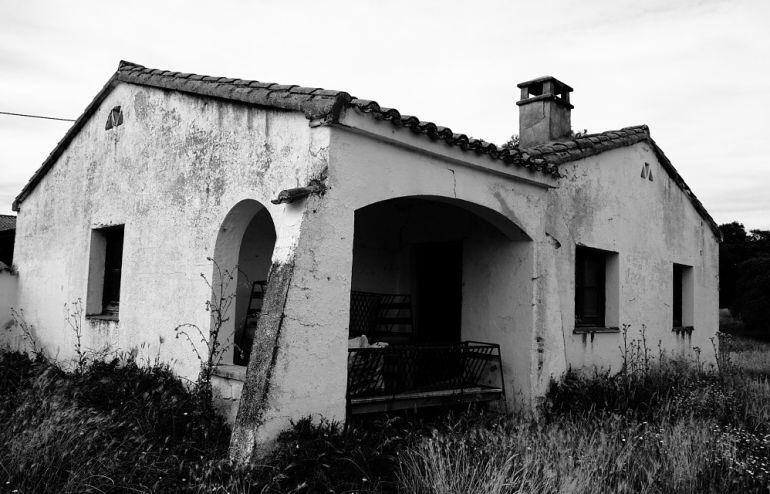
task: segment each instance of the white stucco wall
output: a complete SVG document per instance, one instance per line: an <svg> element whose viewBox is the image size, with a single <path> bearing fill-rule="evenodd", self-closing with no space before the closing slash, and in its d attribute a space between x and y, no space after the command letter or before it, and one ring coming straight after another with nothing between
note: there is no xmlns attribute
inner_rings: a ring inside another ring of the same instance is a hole
<svg viewBox="0 0 770 494"><path fill-rule="evenodd" d="M702 349L701 359L714 361L713 349L708 338L714 336L718 328L718 241L708 224L662 167L648 144L641 143L607 152L562 166L561 188L552 190L546 231L560 246L553 249L555 260L553 282L558 288L560 304L553 312L561 316L557 322L564 332L568 363L574 367L595 366L619 370L622 363L619 347L623 344L619 333L574 334L574 257L577 244L617 253L618 281L607 279L607 285L618 293L618 320L606 324L615 326L630 325L629 339L640 339L642 325L646 326L646 338L652 354L658 356L658 341L667 352L692 354L692 346ZM692 338L678 335L672 331L673 263L692 266L694 278ZM642 178L641 172L645 162L651 166L653 181Z"/></svg>
<svg viewBox="0 0 770 494"><path fill-rule="evenodd" d="M86 344L97 349L109 344L114 350L126 350L146 344L139 350L155 356L160 344L160 356L186 377L195 378L199 366L186 341L174 338L173 328L180 323L195 323L208 332L210 317L203 304L211 294L199 274L211 279L212 267L206 256L213 256L218 230L229 210L242 199L256 199L269 210L277 229L277 254L285 255L296 242L299 226L297 215L269 202L283 189L301 186L327 166L328 128L311 129L302 113L273 111L120 83L107 98L43 180L21 204L16 240L17 264L19 272L19 304L39 331L41 342L62 360L73 355L72 336L65 328L63 303L85 297L88 272L89 241L92 228L125 223L119 323L90 320L86 325ZM103 126L111 107L122 105L124 124L106 132Z"/></svg>

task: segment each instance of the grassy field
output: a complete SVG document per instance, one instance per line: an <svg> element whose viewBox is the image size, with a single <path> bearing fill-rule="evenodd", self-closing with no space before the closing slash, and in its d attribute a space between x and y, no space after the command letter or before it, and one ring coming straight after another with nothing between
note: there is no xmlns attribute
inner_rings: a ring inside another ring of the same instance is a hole
<svg viewBox="0 0 770 494"><path fill-rule="evenodd" d="M303 420L283 436L274 455L246 468L235 468L225 457L230 430L201 405L199 398L162 366L142 366L132 362L93 363L80 372L68 373L43 360L33 361L20 353L0 352L0 492L231 492L235 493L334 492L480 493L735 492L770 493L770 345L733 337L721 340L720 369L699 370L691 363L666 358L652 363L628 362L629 372L583 376L572 373L553 387L537 415L502 417L479 410L457 411L442 416L376 417L342 431L332 424L315 425Z"/></svg>

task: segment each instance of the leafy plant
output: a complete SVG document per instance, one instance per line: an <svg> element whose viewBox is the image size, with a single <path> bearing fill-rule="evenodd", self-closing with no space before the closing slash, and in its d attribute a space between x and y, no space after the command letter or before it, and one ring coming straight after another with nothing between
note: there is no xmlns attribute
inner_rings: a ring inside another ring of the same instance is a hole
<svg viewBox="0 0 770 494"><path fill-rule="evenodd" d="M247 279L246 275L241 271L237 265L232 268L223 270L216 260L207 256L207 260L212 262L216 271L216 280L210 281L203 273L199 274L212 294L210 299L205 302L206 309L211 315L211 328L207 333L194 323L186 323L176 326L174 330L176 338L183 338L187 340L200 364L201 369L196 384L196 390L203 405L211 412L213 395L211 381L214 370L222 361L228 350L232 348L236 351L241 351L240 347L228 338L223 342L220 337L223 326L231 319L230 312L233 308L237 295L237 291L231 288L232 283L237 282L236 277L239 272ZM203 344L206 354L201 354L196 344L196 340Z"/></svg>
<svg viewBox="0 0 770 494"><path fill-rule="evenodd" d="M11 331L15 327L19 328L23 338L33 355L37 358L46 358L42 348L38 344L37 339L35 336L34 326L26 321L23 309L17 309L12 307L10 310L10 314L14 323L6 327L6 331Z"/></svg>

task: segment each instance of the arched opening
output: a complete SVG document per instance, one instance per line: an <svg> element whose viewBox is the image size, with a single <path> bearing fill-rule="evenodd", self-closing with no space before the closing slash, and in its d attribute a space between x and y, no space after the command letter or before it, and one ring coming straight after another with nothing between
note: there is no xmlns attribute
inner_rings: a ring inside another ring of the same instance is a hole
<svg viewBox="0 0 770 494"><path fill-rule="evenodd" d="M474 396L482 401L504 398L506 385L502 372L506 357L512 357L512 338L531 323L532 242L526 234L503 215L485 207L453 199L421 196L393 199L373 204L356 211L351 288L348 395L351 413L419 406L419 402L438 405L441 397Z"/></svg>
<svg viewBox="0 0 770 494"><path fill-rule="evenodd" d="M249 199L237 203L226 216L219 230L213 258L212 293L211 303L220 304L223 321L219 330L218 339L223 349L222 362L228 364L247 365L266 289L276 237L275 227L269 212L261 203ZM215 318L212 318L212 332L216 330Z"/></svg>

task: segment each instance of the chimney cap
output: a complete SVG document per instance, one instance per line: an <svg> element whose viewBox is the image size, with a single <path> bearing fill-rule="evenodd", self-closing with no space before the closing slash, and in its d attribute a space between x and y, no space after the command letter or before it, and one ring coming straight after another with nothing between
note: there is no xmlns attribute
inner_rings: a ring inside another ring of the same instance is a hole
<svg viewBox="0 0 770 494"><path fill-rule="evenodd" d="M521 98L516 104L519 108L519 147L526 148L536 146L547 142L558 141L568 138L571 132L571 111L574 107L570 103L570 94L572 88L551 76L546 76L517 84L521 91Z"/></svg>
<svg viewBox="0 0 770 494"><path fill-rule="evenodd" d="M569 95L573 90L570 86L551 76L544 76L525 82L520 83L516 86L521 88L521 99L517 102L517 106L521 106L540 101L548 100L562 105L570 109L574 108L570 103L570 99Z"/></svg>
<svg viewBox="0 0 770 494"><path fill-rule="evenodd" d="M543 76L534 79L517 84L517 87L522 88L532 86L540 86L544 83L550 81L554 82L554 86L572 93L573 88L552 76ZM531 95L535 93L530 92Z"/></svg>

